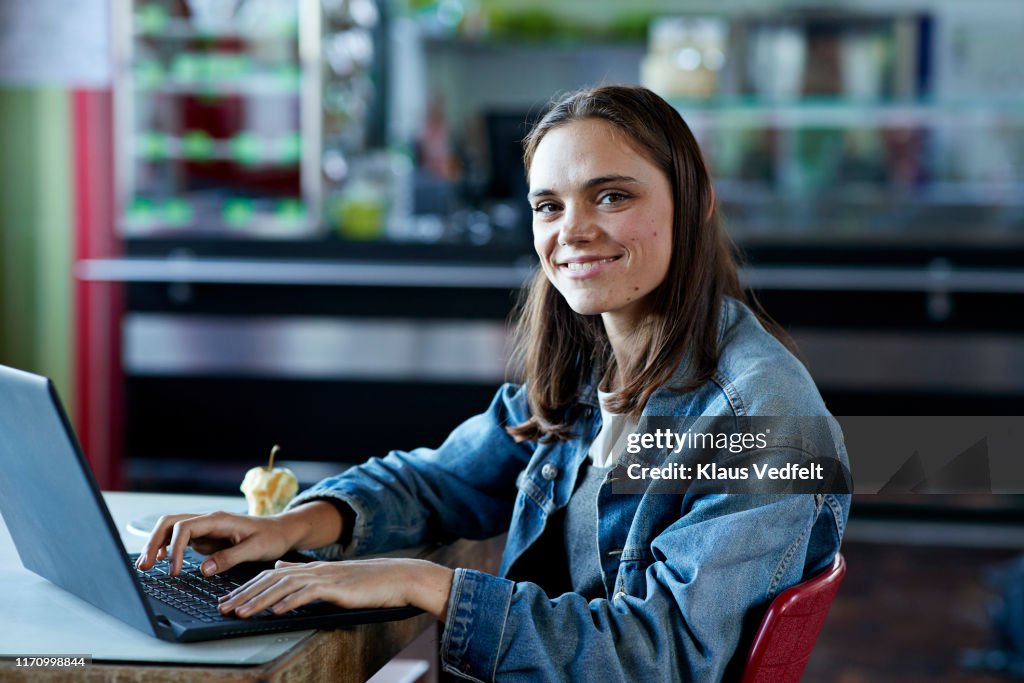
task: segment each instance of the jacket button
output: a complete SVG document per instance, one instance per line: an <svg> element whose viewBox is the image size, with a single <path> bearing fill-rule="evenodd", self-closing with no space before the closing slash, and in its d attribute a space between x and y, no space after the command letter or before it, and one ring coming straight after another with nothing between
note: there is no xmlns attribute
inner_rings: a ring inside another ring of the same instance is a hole
<svg viewBox="0 0 1024 683"><path fill-rule="evenodd" d="M549 481L554 479L558 476L559 472L558 468L552 464L548 463L543 466L541 470L541 475L544 479Z"/></svg>

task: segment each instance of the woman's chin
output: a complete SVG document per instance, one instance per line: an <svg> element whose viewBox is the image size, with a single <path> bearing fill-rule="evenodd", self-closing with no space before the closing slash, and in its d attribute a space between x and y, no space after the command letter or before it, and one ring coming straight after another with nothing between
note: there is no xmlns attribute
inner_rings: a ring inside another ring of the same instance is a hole
<svg viewBox="0 0 1024 683"><path fill-rule="evenodd" d="M599 315L607 311L607 307L591 301L587 301L571 300L567 299L566 301L570 308L577 314L587 316Z"/></svg>

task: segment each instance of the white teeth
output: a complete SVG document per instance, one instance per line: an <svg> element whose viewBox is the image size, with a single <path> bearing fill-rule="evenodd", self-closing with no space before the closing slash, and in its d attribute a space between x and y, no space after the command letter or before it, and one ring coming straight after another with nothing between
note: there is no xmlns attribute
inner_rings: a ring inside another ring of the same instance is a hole
<svg viewBox="0 0 1024 683"><path fill-rule="evenodd" d="M598 266L616 260L613 258L602 259L604 260L579 263L570 263L566 264L567 268L570 272L581 272L590 270Z"/></svg>

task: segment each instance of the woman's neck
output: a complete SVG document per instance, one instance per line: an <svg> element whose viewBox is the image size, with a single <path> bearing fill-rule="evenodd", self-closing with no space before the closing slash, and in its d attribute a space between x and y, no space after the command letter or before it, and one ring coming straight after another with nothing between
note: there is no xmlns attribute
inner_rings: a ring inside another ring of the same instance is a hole
<svg viewBox="0 0 1024 683"><path fill-rule="evenodd" d="M625 383L625 374L628 368L632 368L642 350L638 348L637 337L634 333L638 321L633 316L617 315L613 313L603 313L602 319L615 361L614 370L607 379L607 391L614 392L621 390Z"/></svg>

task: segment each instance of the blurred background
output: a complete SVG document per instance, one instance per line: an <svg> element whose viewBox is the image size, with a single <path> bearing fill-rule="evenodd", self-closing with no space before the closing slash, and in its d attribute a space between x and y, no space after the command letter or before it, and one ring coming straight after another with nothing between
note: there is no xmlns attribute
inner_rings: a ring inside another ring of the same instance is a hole
<svg viewBox="0 0 1024 683"><path fill-rule="evenodd" d="M1008 0L707 1L506 0L6 0L0 2L0 362L50 375L57 383L101 486L110 489L231 492L275 442L304 485L392 448L437 445L460 420L483 409L506 374L510 310L534 263L519 140L554 95L600 83L643 83L676 105L702 144L729 230L747 257L743 281L793 336L835 415L1023 415L1024 411L1024 36L1024 4ZM807 675L812 680L1001 680L969 666L1012 667L1013 658L963 653L1000 644L986 609L998 609L999 584L985 584L986 568L1013 557L1024 544L1024 499L1014 495L857 497L845 547L851 570Z"/></svg>

